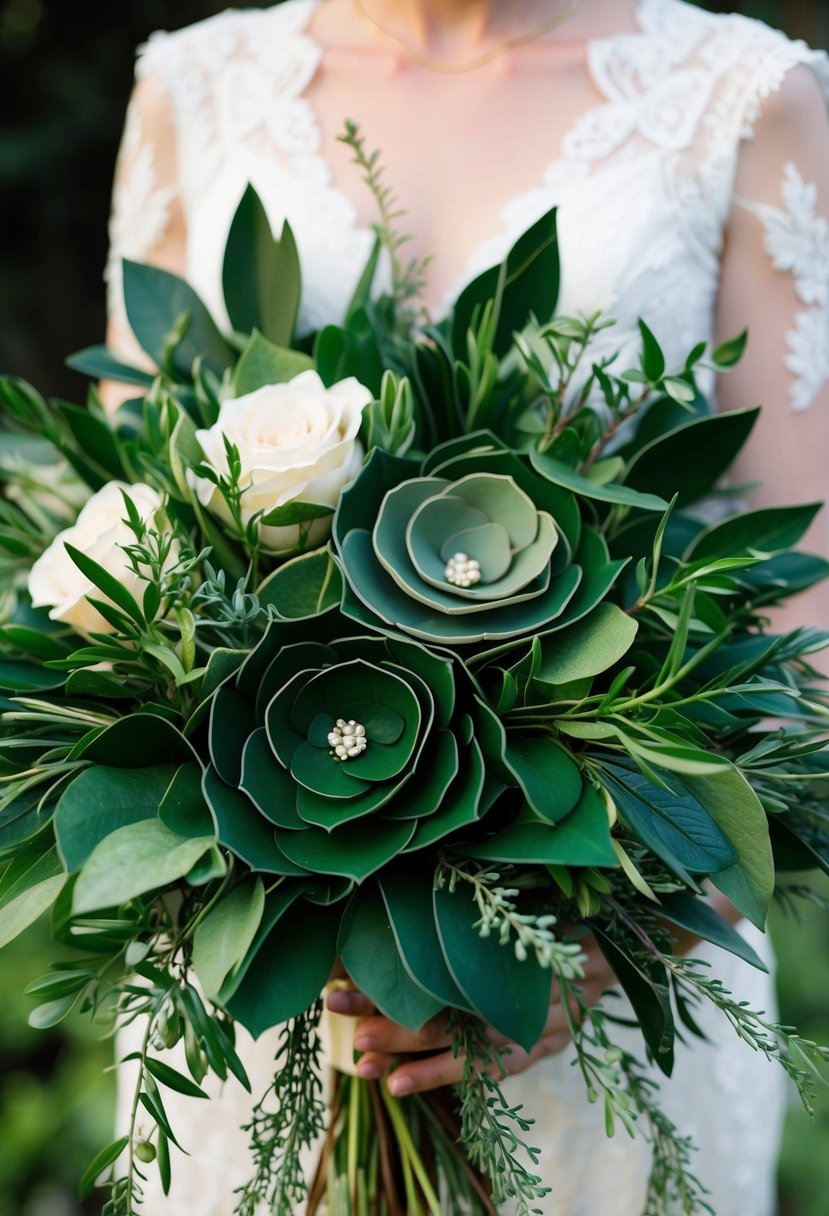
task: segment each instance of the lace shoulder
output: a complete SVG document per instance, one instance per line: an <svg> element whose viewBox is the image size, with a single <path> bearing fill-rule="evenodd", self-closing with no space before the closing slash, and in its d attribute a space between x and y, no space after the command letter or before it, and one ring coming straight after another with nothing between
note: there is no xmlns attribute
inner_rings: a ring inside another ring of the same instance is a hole
<svg viewBox="0 0 829 1216"><path fill-rule="evenodd" d="M268 9L229 10L173 33L155 32L139 51L136 72L139 81L151 76L163 82L170 96L179 152L179 178L185 207L221 171L229 152L243 146L254 156L275 158L287 163L284 167L301 172L302 159L315 156L320 138L313 113L302 96L318 66L321 49L304 31L319 0L290 0Z"/></svg>
<svg viewBox="0 0 829 1216"><path fill-rule="evenodd" d="M729 213L740 145L754 134L764 100L780 88L790 72L799 65L810 67L829 103L829 56L754 19L734 14L712 14L682 0L638 0L638 32L596 41L591 48L591 72L608 104L587 114L569 135L567 150L570 159L594 164L654 151L663 154L667 173L694 242L712 261L719 256L725 222Z"/></svg>

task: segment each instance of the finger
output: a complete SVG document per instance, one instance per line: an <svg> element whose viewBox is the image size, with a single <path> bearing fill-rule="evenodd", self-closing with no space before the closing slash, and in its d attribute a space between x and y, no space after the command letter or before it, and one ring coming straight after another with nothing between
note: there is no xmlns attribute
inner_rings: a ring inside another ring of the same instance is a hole
<svg viewBox="0 0 829 1216"><path fill-rule="evenodd" d="M442 1013L429 1021L419 1031L411 1031L380 1015L369 1016L363 1019L356 1028L354 1043L355 1049L362 1052L372 1052L377 1051L393 1055L429 1051L450 1046L452 1042L452 1035L448 1032L448 1014Z"/></svg>
<svg viewBox="0 0 829 1216"><path fill-rule="evenodd" d="M399 1062L399 1058L388 1053L376 1052L366 1052L360 1058L356 1066L358 1076L363 1080L372 1081L387 1077Z"/></svg>
<svg viewBox="0 0 829 1216"><path fill-rule="evenodd" d="M339 988L330 989L326 996L326 1006L331 1012L357 1018L364 1018L374 1014L376 1006L359 989Z"/></svg>
<svg viewBox="0 0 829 1216"><path fill-rule="evenodd" d="M389 1090L395 1096L403 1096L459 1083L464 1076L464 1057L448 1051L418 1060L410 1060L398 1066L389 1077ZM500 1080L505 1074L510 1076L519 1074L543 1058L556 1054L565 1048L571 1040L567 1033L546 1035L528 1052L517 1044L507 1044L500 1054L500 1062L494 1059L487 1068L488 1073ZM387 1060L383 1060L383 1067L387 1066Z"/></svg>

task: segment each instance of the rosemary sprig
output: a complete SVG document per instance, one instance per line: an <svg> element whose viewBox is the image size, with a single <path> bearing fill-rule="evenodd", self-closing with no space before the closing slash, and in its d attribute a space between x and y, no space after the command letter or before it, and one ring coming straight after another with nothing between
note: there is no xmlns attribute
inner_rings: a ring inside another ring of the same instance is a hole
<svg viewBox="0 0 829 1216"><path fill-rule="evenodd" d="M319 1030L322 1003L318 1000L311 1008L285 1025L274 1065L275 1073L272 1083L253 1111L251 1122L244 1127L251 1137L251 1151L255 1168L253 1176L246 1185L236 1190L239 1197L234 1216L253 1216L261 1211L260 1205L265 1203L271 1216L294 1216L307 1197L307 1185L301 1161L301 1152L312 1145L325 1129L327 1107L322 1095Z"/></svg>

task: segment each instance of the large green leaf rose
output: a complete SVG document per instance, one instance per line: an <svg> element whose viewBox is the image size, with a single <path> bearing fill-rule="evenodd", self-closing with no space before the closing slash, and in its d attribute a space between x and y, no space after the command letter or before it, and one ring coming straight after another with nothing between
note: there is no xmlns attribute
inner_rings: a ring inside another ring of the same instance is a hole
<svg viewBox="0 0 829 1216"><path fill-rule="evenodd" d="M507 449L487 431L440 445L423 463L391 457L377 448L353 483L343 493L334 523L335 550L346 582L343 612L375 628L399 630L426 641L452 645L505 640L532 632L556 628L580 618L600 601L610 588L623 563L611 563L601 536L582 524L576 496L534 471L526 460Z"/></svg>
<svg viewBox="0 0 829 1216"><path fill-rule="evenodd" d="M501 725L474 696L474 688L458 662L405 639L358 637L331 640L331 631L346 624L337 612L300 622L272 621L264 639L243 664L235 684L218 690L212 706L209 737L211 764L205 778L205 791L221 842L254 868L275 873L332 875L359 882L402 852L414 852L474 823L502 788L488 776L472 715L487 714L494 747L502 747Z"/></svg>

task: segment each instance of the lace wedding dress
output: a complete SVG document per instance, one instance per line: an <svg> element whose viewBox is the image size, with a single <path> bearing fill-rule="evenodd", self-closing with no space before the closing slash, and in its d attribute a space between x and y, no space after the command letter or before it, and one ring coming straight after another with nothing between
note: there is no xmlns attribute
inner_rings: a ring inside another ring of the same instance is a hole
<svg viewBox="0 0 829 1216"><path fill-rule="evenodd" d="M610 348L636 349L638 317L651 320L671 362L712 333L724 228L732 207L746 207L756 215L763 254L788 284L790 306L768 324L782 336L790 408L804 411L829 378L829 222L819 214L808 156L770 142L754 196L735 196L739 164L766 107L790 77L811 69L829 98L827 57L746 18L711 15L679 0L637 0L636 29L588 43L585 65L597 103L574 117L553 163L539 167L537 186L508 200L498 229L473 252L448 298L431 310L438 316L463 282L501 258L517 235L552 205L558 204L563 265L560 309L567 314L608 310L619 323L602 337ZM150 259L161 248L175 207L186 218L187 276L220 322L226 322L220 291L221 257L231 216L247 182L255 184L276 230L287 216L298 240L304 281L300 326L306 331L341 317L374 240L348 196L335 186L321 146L319 117L305 96L323 53L308 28L322 0L290 0L271 9L229 12L177 33L154 35L139 57L138 77L156 82L168 100L175 137L175 158L153 141L136 106L129 115L114 200L108 280L114 332L125 356L137 357L126 325L120 286L121 258ZM717 1216L771 1216L776 1153L785 1095L780 1073L739 1040L713 1008L698 1015L709 1040L681 1046L674 1078L661 1085L665 1110L701 1149L695 1164ZM508 1096L534 1116L541 1172L553 1191L543 1202L544 1216L642 1216L650 1153L644 1140L606 1139L601 1111L587 1103L582 1080L566 1051L507 1083ZM212 1103L164 1097L175 1129L191 1156L175 1156L172 1193L165 1200L151 1175L146 1201L151 1216L232 1216L234 1190L250 1173L246 1137L239 1131L251 1102L235 1081L212 1088ZM772 978L711 947L695 951L738 997L771 1014L774 1002ZM255 1044L244 1038L242 1052L256 1090L268 1085L276 1038L268 1034ZM765 938L747 926L744 934L771 965ZM124 1122L130 1065L124 1065L120 1119Z"/></svg>

